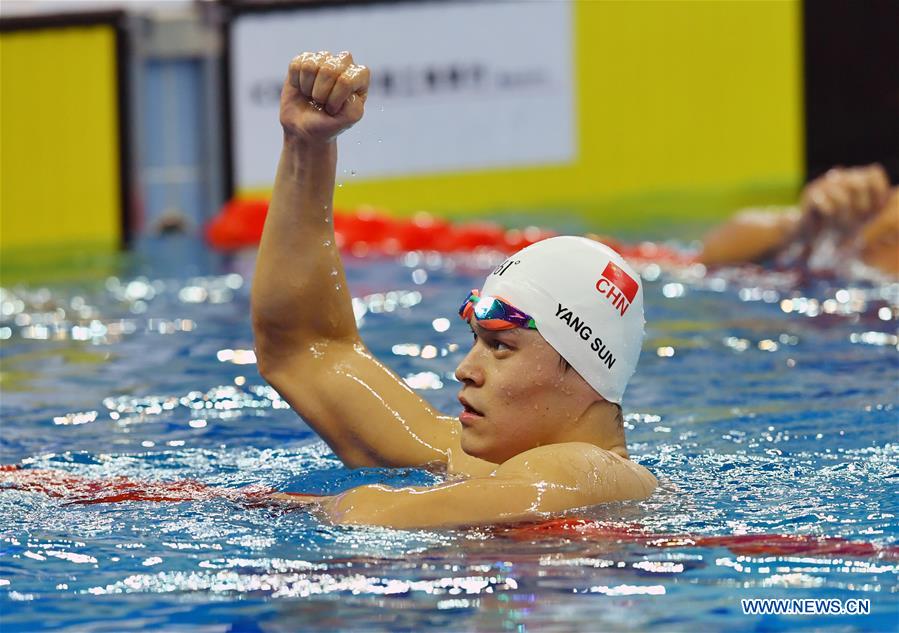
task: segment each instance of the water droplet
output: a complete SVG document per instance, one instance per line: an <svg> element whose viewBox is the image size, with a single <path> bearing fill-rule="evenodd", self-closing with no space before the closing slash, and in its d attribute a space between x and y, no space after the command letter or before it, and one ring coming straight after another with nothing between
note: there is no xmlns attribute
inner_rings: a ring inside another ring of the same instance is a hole
<svg viewBox="0 0 899 633"><path fill-rule="evenodd" d="M356 171L355 170L351 170L351 176L355 176L356 175Z"/></svg>
<svg viewBox="0 0 899 633"><path fill-rule="evenodd" d="M327 239L322 242L323 247L324 246L327 247L331 246L331 240L327 240Z"/></svg>
<svg viewBox="0 0 899 633"><path fill-rule="evenodd" d="M377 141L377 143L382 143L382 139L380 138L378 138Z"/></svg>

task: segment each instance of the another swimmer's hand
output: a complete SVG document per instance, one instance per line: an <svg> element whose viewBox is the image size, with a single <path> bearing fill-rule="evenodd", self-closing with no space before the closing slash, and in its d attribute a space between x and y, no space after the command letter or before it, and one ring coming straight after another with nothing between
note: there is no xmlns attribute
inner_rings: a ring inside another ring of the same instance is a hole
<svg viewBox="0 0 899 633"><path fill-rule="evenodd" d="M275 502L290 504L298 506L322 503L330 497L315 494L293 493L273 493L266 495L266 498Z"/></svg>
<svg viewBox="0 0 899 633"><path fill-rule="evenodd" d="M280 120L286 138L313 145L327 143L362 119L370 78L369 70L364 66L356 65L351 54L344 52L333 55L326 51L316 53L304 52L292 60L282 89L280 103Z"/></svg>
<svg viewBox="0 0 899 633"><path fill-rule="evenodd" d="M822 230L833 229L844 235L848 232L853 231L876 214L886 203L890 189L889 180L883 167L877 163L865 167L845 168L833 168L824 175L811 182L803 189L800 200L802 215L802 229L806 234L801 237L814 239Z"/></svg>
<svg viewBox="0 0 899 633"><path fill-rule="evenodd" d="M859 231L856 245L861 260L867 265L877 269L895 279L899 279L899 187L894 187L891 191L890 195L882 210Z"/></svg>

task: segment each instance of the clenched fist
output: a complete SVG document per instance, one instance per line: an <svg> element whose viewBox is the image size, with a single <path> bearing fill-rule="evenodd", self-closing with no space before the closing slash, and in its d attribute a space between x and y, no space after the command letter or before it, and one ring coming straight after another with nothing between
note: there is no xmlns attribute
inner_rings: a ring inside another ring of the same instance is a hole
<svg viewBox="0 0 899 633"><path fill-rule="evenodd" d="M885 204L890 192L889 180L883 167L877 163L869 166L848 168L833 168L824 175L811 182L803 189L800 202L805 226L815 232L826 227L831 227L843 233L856 230L859 226L874 216Z"/></svg>
<svg viewBox="0 0 899 633"><path fill-rule="evenodd" d="M286 135L313 144L329 142L362 118L370 79L369 70L364 66L356 65L351 54L344 52L333 55L325 50L316 53L304 52L291 61L281 94L280 105L280 121Z"/></svg>

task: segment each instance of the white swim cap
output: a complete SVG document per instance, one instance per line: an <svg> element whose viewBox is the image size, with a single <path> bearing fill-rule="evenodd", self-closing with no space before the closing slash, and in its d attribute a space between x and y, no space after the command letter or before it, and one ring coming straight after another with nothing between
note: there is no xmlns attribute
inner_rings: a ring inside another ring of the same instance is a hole
<svg viewBox="0 0 899 633"><path fill-rule="evenodd" d="M606 245L583 237L561 236L540 241L519 251L504 261L486 280L480 295L499 297L532 317L540 334L603 398L614 403L620 403L627 384L636 368L642 345L644 330L643 296L640 277L620 255Z"/></svg>

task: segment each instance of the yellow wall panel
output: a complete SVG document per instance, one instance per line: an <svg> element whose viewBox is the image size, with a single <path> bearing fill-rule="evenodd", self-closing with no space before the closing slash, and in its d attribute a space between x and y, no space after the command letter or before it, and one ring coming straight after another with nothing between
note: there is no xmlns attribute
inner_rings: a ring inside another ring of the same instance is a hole
<svg viewBox="0 0 899 633"><path fill-rule="evenodd" d="M801 170L800 53L798 4L786 2L600 2L579 4L580 20L582 108L581 125L584 142L584 162L598 167L606 190L625 190L640 187L689 187L796 178Z"/></svg>
<svg viewBox="0 0 899 633"><path fill-rule="evenodd" d="M0 247L5 251L78 243L114 247L121 240L120 180L115 31L111 25L12 31L0 34Z"/></svg>
<svg viewBox="0 0 899 633"><path fill-rule="evenodd" d="M575 50L579 152L573 165L434 175L369 182L347 179L337 193L337 205L347 207L370 203L402 213L423 209L459 214L533 207L550 207L582 213L596 228L639 227L658 218L693 219L721 216L740 204L791 201L802 178L801 27L799 2L629 1L575 1Z"/></svg>

